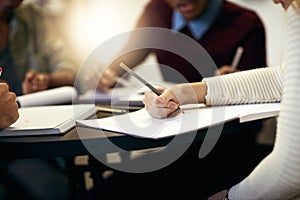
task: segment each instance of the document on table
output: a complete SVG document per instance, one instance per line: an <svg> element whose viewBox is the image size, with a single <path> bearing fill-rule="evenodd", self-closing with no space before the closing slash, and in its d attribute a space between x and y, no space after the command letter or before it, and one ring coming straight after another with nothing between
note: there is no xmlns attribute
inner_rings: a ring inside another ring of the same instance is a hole
<svg viewBox="0 0 300 200"><path fill-rule="evenodd" d="M280 110L280 103L266 103L262 104L253 104L239 105L219 106L207 107L202 104L193 104L180 106L184 111L184 113L180 113L176 116L163 119L158 119L152 118L144 108L134 112L105 118L88 120L76 120L76 125L122 133L128 134L134 136L139 137L156 139L173 136L203 129L237 119L242 123L243 122L277 116Z"/></svg>
<svg viewBox="0 0 300 200"><path fill-rule="evenodd" d="M5 129L0 131L0 137L4 137L11 136L11 137L18 136L51 135L56 134L63 134L67 131L75 126L75 120L82 119L86 119L96 114L95 105L91 104L79 104L77 105L64 105L42 106L19 108L19 119L13 124L9 127Z"/></svg>
<svg viewBox="0 0 300 200"><path fill-rule="evenodd" d="M74 87L70 86L61 86L63 87L59 87L51 89L41 91L29 94L23 95L17 97L17 102L19 103L20 107L26 107L39 106L54 105L61 104L72 103L73 100L77 100L78 96L77 91Z"/></svg>
<svg viewBox="0 0 300 200"><path fill-rule="evenodd" d="M130 88L116 88L107 93L101 92L103 91L98 91L90 90L79 96L79 100L77 100L81 103L92 103L100 105L115 105L119 106L123 105L136 106L144 107L142 102L144 95L141 93L136 92Z"/></svg>

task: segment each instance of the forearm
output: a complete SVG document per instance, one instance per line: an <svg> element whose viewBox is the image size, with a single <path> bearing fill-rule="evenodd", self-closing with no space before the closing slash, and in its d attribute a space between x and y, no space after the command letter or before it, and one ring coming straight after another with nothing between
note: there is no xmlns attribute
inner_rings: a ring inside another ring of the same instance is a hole
<svg viewBox="0 0 300 200"><path fill-rule="evenodd" d="M283 69L279 67L273 67L269 68L264 68L239 72L222 76L218 76L204 79L203 80L207 85L207 94L205 98L206 104L211 105L243 104L250 103L256 103L277 102L281 100L283 87Z"/></svg>
<svg viewBox="0 0 300 200"><path fill-rule="evenodd" d="M192 88L197 99L197 102L188 102L191 103L206 103L205 97L207 93L207 86L205 82L198 82L196 83L190 83L190 85Z"/></svg>
<svg viewBox="0 0 300 200"><path fill-rule="evenodd" d="M75 76L74 72L67 70L61 70L57 72L55 72L49 75L50 79L49 86L49 88L53 88L61 86L70 86L74 85L75 80Z"/></svg>
<svg viewBox="0 0 300 200"><path fill-rule="evenodd" d="M137 66L139 64L147 57L150 52L150 50L148 49L140 49L142 50L138 50L127 53L125 55L121 56L114 61L109 67L109 69L114 71L117 75L121 77L125 72L119 65L121 62L125 63L128 67L133 68ZM126 51L126 49L122 51Z"/></svg>
<svg viewBox="0 0 300 200"><path fill-rule="evenodd" d="M289 40L286 42L284 63L286 67L285 72L285 83L283 100L281 104L281 110L278 119L276 138L273 151L266 159L264 159L248 177L229 191L229 199L290 199L300 194L300 175L299 171L300 161L300 136L299 134L300 124L296 122L299 121L300 113L300 88L298 84L300 77L300 70L299 72L300 60L299 54L300 52L300 15L295 10L290 8L287 13L287 23L289 26L288 32Z"/></svg>

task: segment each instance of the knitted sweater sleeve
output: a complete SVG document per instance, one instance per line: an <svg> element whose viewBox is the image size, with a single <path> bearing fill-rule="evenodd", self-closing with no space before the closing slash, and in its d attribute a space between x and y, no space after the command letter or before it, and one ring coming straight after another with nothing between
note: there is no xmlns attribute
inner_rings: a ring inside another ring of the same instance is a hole
<svg viewBox="0 0 300 200"><path fill-rule="evenodd" d="M256 103L277 102L281 100L283 87L283 69L280 67L273 67L271 68L266 68L254 69L249 71L245 71L231 74L202 79L206 82L208 89L206 97L206 105L218 105L235 104Z"/></svg>
<svg viewBox="0 0 300 200"><path fill-rule="evenodd" d="M229 190L229 199L241 199L245 200L262 199L290 199L300 194L300 127L300 89L299 85L300 77L300 16L291 6L287 11L287 20L288 26L287 41L285 49L284 66L285 74L282 73L281 68L273 69L269 68L264 71L253 71L246 75L236 75L236 79L228 77L207 82L210 89L207 99L209 103L213 104L226 103L238 103L278 101L282 92L282 98L281 102L282 106L278 120L276 139L272 153L265 158L252 172L249 176ZM248 85L244 86L239 83L238 79L245 79L246 82L254 82L252 87ZM220 84L225 84L226 91L217 90L217 92L211 92L214 87L220 88ZM214 96L217 96L217 100L212 100Z"/></svg>

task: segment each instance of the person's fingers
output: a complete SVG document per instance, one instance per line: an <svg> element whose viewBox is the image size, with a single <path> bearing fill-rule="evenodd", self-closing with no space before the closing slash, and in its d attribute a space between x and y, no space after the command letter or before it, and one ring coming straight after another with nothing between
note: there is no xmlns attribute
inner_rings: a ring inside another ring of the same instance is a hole
<svg viewBox="0 0 300 200"><path fill-rule="evenodd" d="M9 87L8 84L7 84L4 82L0 82L0 86L1 88L0 92L5 93L9 91Z"/></svg>
<svg viewBox="0 0 300 200"><path fill-rule="evenodd" d="M36 77L34 84L32 86L33 88L32 89L36 91L40 91L43 90L48 89L49 83L49 79L48 75L44 74L38 74Z"/></svg>
<svg viewBox="0 0 300 200"><path fill-rule="evenodd" d="M214 72L215 76L223 75L236 72L240 71L239 69L235 69L234 72L231 67L226 65L227 66L223 66L218 69Z"/></svg>
<svg viewBox="0 0 300 200"><path fill-rule="evenodd" d="M26 94L31 93L32 91L32 82L34 81L36 74L36 72L32 70L31 70L27 72L25 76L24 80L22 84L23 93Z"/></svg>
<svg viewBox="0 0 300 200"><path fill-rule="evenodd" d="M273 2L277 4L277 3L281 3L283 8L286 9L288 8L293 1L294 0L273 0Z"/></svg>
<svg viewBox="0 0 300 200"><path fill-rule="evenodd" d="M215 69L214 75L217 76L221 75L220 71L217 69L216 71Z"/></svg>
<svg viewBox="0 0 300 200"><path fill-rule="evenodd" d="M173 93L163 92L164 95L158 96L156 94L149 90L147 90L146 89L145 94L143 101L145 108L152 117L157 118L166 118L178 108L178 104L176 102L169 100L169 97L173 96Z"/></svg>
<svg viewBox="0 0 300 200"><path fill-rule="evenodd" d="M116 80L108 76L102 76L98 82L97 89L101 90L102 91L106 92L116 84Z"/></svg>
<svg viewBox="0 0 300 200"><path fill-rule="evenodd" d="M146 108L149 108L155 106L157 107L156 103L157 99L158 96L155 94L150 90L145 90L144 92L144 96L143 101L144 105L148 107Z"/></svg>
<svg viewBox="0 0 300 200"><path fill-rule="evenodd" d="M175 111L168 108L156 107L150 107L149 109L148 107L148 112L152 117L160 119L168 117L170 114L171 113Z"/></svg>
<svg viewBox="0 0 300 200"><path fill-rule="evenodd" d="M34 79L35 75L36 77L36 72L32 70L31 70L27 72L25 76L25 79L24 80L29 82Z"/></svg>
<svg viewBox="0 0 300 200"><path fill-rule="evenodd" d="M220 67L217 71L217 75L221 75L228 74L233 72L230 66L224 66Z"/></svg>
<svg viewBox="0 0 300 200"><path fill-rule="evenodd" d="M49 85L50 78L49 75L45 74L39 74L35 72L31 71L26 74L26 77L22 84L23 92L25 94L31 93L48 89Z"/></svg>

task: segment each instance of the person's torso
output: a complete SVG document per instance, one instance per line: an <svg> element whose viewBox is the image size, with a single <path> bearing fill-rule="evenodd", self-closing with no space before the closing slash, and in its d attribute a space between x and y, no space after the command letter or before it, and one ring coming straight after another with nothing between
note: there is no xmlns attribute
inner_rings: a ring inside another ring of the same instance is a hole
<svg viewBox="0 0 300 200"><path fill-rule="evenodd" d="M213 68L220 67L223 65L230 65L238 46L244 46L245 53L240 62L241 70L266 66L265 44L264 37L257 36L260 41L252 41L257 43L252 46L247 45L249 35L254 34L257 28L264 29L255 23L260 23L257 16L253 12L240 7L234 4L225 1L219 15L215 21L205 34L199 39L195 39L187 27L181 30L180 32L190 37L203 47L210 57L206 59L208 60L212 59L214 63L211 64ZM137 27L158 27L171 29L172 16L173 10L164 0L152 0L146 7L140 19L137 24ZM184 58L168 51L162 50L154 49L159 63L165 66L169 66L179 74L183 74L188 82L201 81L204 76L201 76L203 69L200 69L202 64L201 62L198 66L193 66ZM175 81L172 77L176 75L170 75L171 72L164 67L162 70L164 78L170 81L181 82L184 80ZM258 56L246 56L249 51L256 51ZM212 69L209 75L213 76L214 69ZM185 46L187 52L189 52L188 46ZM262 34L257 29L257 34ZM197 56L197 52L192 52L196 56ZM178 48L183 48L183 44ZM255 50L252 48L258 48Z"/></svg>

